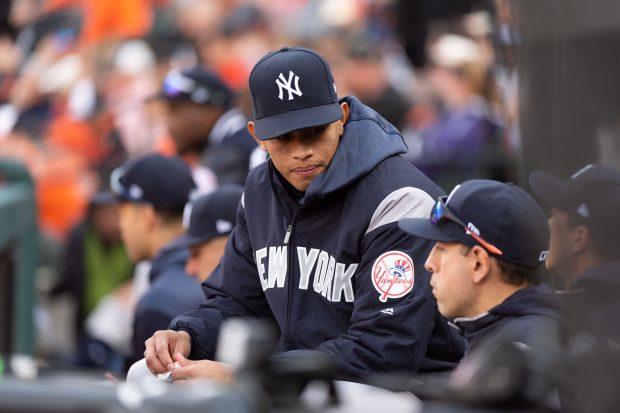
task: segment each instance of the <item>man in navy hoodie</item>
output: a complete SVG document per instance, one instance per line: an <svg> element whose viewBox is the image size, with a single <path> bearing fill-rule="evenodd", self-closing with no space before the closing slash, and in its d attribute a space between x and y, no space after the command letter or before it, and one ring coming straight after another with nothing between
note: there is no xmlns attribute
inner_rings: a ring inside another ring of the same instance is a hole
<svg viewBox="0 0 620 413"><path fill-rule="evenodd" d="M591 164L582 168L565 181L541 171L530 174L530 183L533 190L551 209L549 218L550 236L550 250L545 264L548 269L562 277L568 290L562 295L568 327L566 344L568 355L559 373L565 378L560 391L564 411L587 411L608 412L617 411L620 400L617 382L617 376L620 365L620 322L617 315L620 311L620 220L617 215L620 210L620 171L601 164Z"/></svg>
<svg viewBox="0 0 620 413"><path fill-rule="evenodd" d="M551 209L549 220L551 239L549 255L546 262L546 268L560 275L565 281L568 290L564 297L568 303L573 316L572 321L581 321L581 327L598 337L613 341L616 345L620 345L620 323L615 315L620 311L620 221L617 216L620 209L620 172L606 165L588 165L575 173L567 182L543 172L534 172L530 177L530 184L535 192Z"/></svg>
<svg viewBox="0 0 620 413"><path fill-rule="evenodd" d="M187 275L184 270L188 255L187 248L174 242L185 233L182 222L184 208L190 197L190 193L196 189L189 167L179 158L166 157L154 154L150 154L132 160L115 170L111 177L111 186L120 203L119 218L121 233L129 258L136 263L148 259L151 264L149 275L149 288L137 303L133 324L132 353L128 361L133 362L141 358L144 348L144 342L156 331L166 327L173 318L191 309L198 307L204 298L199 288L200 284L196 279Z"/></svg>
<svg viewBox="0 0 620 413"><path fill-rule="evenodd" d="M547 255L549 233L544 212L531 196L513 184L487 180L470 180L456 186L449 197L439 197L428 219L405 219L398 224L405 232L437 242L424 265L432 274L431 285L441 313L459 327L469 344L468 353L489 340L507 340L522 343L541 352L541 345L559 343L559 298L549 286L539 283L538 268Z"/></svg>
<svg viewBox="0 0 620 413"><path fill-rule="evenodd" d="M228 377L226 367L213 361L220 326L224 320L233 317L256 317L274 320L281 335L275 351L314 350L333 356L345 376L360 379L374 372L409 372L445 370L452 368L462 355L462 343L438 312L430 291L429 276L422 264L431 248L430 242L403 233L396 228L398 219L428 216L434 200L442 191L400 155L407 150L402 137L393 125L352 96L338 100L333 78L325 59L310 49L284 48L266 55L255 65L249 80L255 120L248 123L248 129L261 147L269 153L270 160L250 171L238 212L237 222L219 266L203 286L207 299L200 308L176 318L170 325L170 330L157 332L146 344L145 358L152 373L162 373L172 369L177 353L204 364L203 377Z"/></svg>

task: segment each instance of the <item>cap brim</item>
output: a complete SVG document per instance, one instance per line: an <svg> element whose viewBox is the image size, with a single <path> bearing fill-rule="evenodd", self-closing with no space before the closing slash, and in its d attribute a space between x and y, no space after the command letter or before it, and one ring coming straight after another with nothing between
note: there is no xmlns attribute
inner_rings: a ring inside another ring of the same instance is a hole
<svg viewBox="0 0 620 413"><path fill-rule="evenodd" d="M254 124L257 137L262 140L267 140L275 138L296 130L328 124L342 118L342 110L338 101L331 104L318 106L290 111L255 120Z"/></svg>
<svg viewBox="0 0 620 413"><path fill-rule="evenodd" d="M567 204L567 184L555 177L547 173L541 171L537 171L530 174L529 179L530 186L536 195L545 203L552 207L561 207Z"/></svg>
<svg viewBox="0 0 620 413"><path fill-rule="evenodd" d="M456 233L451 233L442 229L437 225L432 223L429 219L421 218L402 219L398 223L399 228L404 231L415 236L432 241L447 242L461 242L462 238Z"/></svg>

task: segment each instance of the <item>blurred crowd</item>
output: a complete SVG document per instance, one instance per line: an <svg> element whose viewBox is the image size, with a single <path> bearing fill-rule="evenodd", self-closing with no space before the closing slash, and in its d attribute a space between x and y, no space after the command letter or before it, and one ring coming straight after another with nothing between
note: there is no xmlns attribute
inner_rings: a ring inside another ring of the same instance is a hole
<svg viewBox="0 0 620 413"><path fill-rule="evenodd" d="M76 333L82 337L88 317L106 298L115 297L126 310L135 305L139 267L134 268L122 247L115 200L106 195L113 170L132 158L149 153L178 154L194 167L194 178L205 193L226 182L242 183L248 168L265 159L249 138L242 159L226 174L201 156L205 144L194 149L190 141L213 135L223 111L212 115L200 111L198 119L214 118L205 124L187 114L180 118L178 106L169 99L157 99L174 84L171 74L186 73L199 65L223 79L233 96L223 109L235 109L235 120L242 126L252 117L247 82L250 69L267 52L289 44L315 48L327 58L333 71L339 96L354 95L400 129L409 146L408 159L446 190L469 178L514 179L520 146L514 48L519 39L515 19L504 1L306 0L13 0L0 4L0 156L19 160L26 164L36 183L38 219L43 238L54 248L52 294L70 293L76 302ZM102 354L114 347L121 353L127 344L122 337L110 339ZM196 139L186 129L202 130ZM96 277L105 262L106 277Z"/></svg>

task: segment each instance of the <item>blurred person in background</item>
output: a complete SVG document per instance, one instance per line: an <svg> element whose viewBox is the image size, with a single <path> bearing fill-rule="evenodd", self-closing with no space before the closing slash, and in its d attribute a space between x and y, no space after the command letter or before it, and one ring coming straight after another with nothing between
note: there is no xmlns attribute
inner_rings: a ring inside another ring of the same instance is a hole
<svg viewBox="0 0 620 413"><path fill-rule="evenodd" d="M185 160L192 168L194 179L202 192L208 192L220 184L230 183L243 184L247 175L250 162L250 156L256 145L246 129L247 118L235 104L236 99L235 94L218 75L207 69L197 66L183 71L173 70L165 76L161 91L156 97L166 103L166 121L169 132L175 144L177 154Z"/></svg>
<svg viewBox="0 0 620 413"><path fill-rule="evenodd" d="M223 254L229 235L236 224L236 212L243 193L243 186L231 184L226 184L219 187L212 192L190 202L186 207L184 215L184 225L186 229L185 235L177 241L177 245L181 245L189 250L190 254L186 264L185 270L188 275L197 277L201 284L206 281L218 264Z"/></svg>
<svg viewBox="0 0 620 413"><path fill-rule="evenodd" d="M620 223L617 216L620 206L620 172L608 166L590 164L579 170L565 182L542 171L531 173L529 181L533 190L550 208L549 225L551 233L551 242L546 264L548 270L561 276L569 292L564 296L570 304L574 306L573 312L580 314L585 329L595 336L620 344L620 321L612 315L620 311Z"/></svg>
<svg viewBox="0 0 620 413"><path fill-rule="evenodd" d="M157 93L158 87L156 56L152 48L146 41L139 39L118 42L110 51L109 64L98 74L97 87L104 105L103 110L109 114L112 127L129 159L152 152L157 146L162 135L164 135L165 127L164 123L160 121L145 103L150 97Z"/></svg>
<svg viewBox="0 0 620 413"><path fill-rule="evenodd" d="M98 88L101 73L90 66L93 62L89 53L83 52L97 50L92 43L85 44L82 35L91 20L86 16L82 25L79 17L84 15L85 1L59 1L15 0L12 9L12 18L19 30L17 40L21 60L8 94L8 104L3 108L12 110L13 120L4 115L1 128L11 136L3 144L2 151L15 152L16 139L28 139L36 143L31 152L25 155L37 181L38 207L44 234L62 243L70 228L82 219L89 198L107 179L110 170L124 160L124 154L118 155L114 129L123 131L121 116L129 117L133 111L117 99L109 108L122 110L113 114L113 122L105 123L105 115L108 108L102 105L101 92L110 93L107 89L113 82L106 83L104 88ZM139 70L142 79L148 79L141 55L134 46L132 56L133 70ZM113 58L115 70L129 72L127 59L122 59L122 47ZM127 149L134 149L129 143L140 142L141 133L150 129L144 125L132 135L137 139L124 142ZM145 98L156 91L156 84L145 92ZM134 117L132 122L148 124Z"/></svg>
<svg viewBox="0 0 620 413"><path fill-rule="evenodd" d="M589 164L576 172L566 181L541 171L532 173L529 178L532 189L551 209L548 222L551 234L550 248L545 266L564 280L567 290L562 295L568 327L567 352L557 374L560 379L560 397L564 412L616 412L620 401L617 383L617 377L620 366L620 322L617 315L620 310L620 221L617 216L620 209L620 171L611 167L599 164Z"/></svg>
<svg viewBox="0 0 620 413"><path fill-rule="evenodd" d="M219 25L216 35L209 38L203 38L199 43L199 52L203 64L210 68L215 72L229 85L235 90L241 92L247 90L247 78L254 62L274 46L275 35L266 15L257 5L249 4L241 4L228 12Z"/></svg>
<svg viewBox="0 0 620 413"><path fill-rule="evenodd" d="M473 41L460 35L444 34L431 44L429 51L428 79L433 91L439 99L438 115L435 121L424 130L420 131L420 147L413 162L446 189L452 187L464 179L479 178L489 178L504 180L508 177L510 162L508 158L503 138L501 122L495 114L488 93L488 72L479 46Z"/></svg>
<svg viewBox="0 0 620 413"><path fill-rule="evenodd" d="M11 20L17 31L16 43L20 59L10 93L10 103L16 114L14 125L18 128L24 130L36 140L40 140L45 131L48 119L53 115L54 102L51 98L55 92L69 87L81 73L81 60L76 53L77 42L80 27L78 11L73 7L72 2L58 2L39 0L14 0L11 10Z"/></svg>
<svg viewBox="0 0 620 413"><path fill-rule="evenodd" d="M151 154L131 160L112 173L111 186L120 203L120 223L121 235L130 260L135 263L150 259L149 287L139 300L135 311L131 344L131 353L127 362L132 363L142 358L145 340L158 330L165 329L174 317L186 311L197 308L204 299L199 282L185 273L185 267L188 257L187 250L174 242L184 234L182 221L184 208L195 188L189 167L180 159Z"/></svg>
<svg viewBox="0 0 620 413"><path fill-rule="evenodd" d="M86 219L71 231L65 246L58 283L51 291L52 297L67 292L76 306L74 317L74 336L78 341L77 350L74 361L77 365L85 367L99 367L118 371L118 360L123 357L122 351L127 348L115 348L102 337L93 337L93 332L87 328L86 320L107 295L120 294L127 289L132 275L133 267L128 258L120 236L118 204L114 196L108 192L99 192L92 197L89 203ZM128 296L125 314L118 320L131 320L133 311L132 303ZM129 335L124 338L129 343ZM122 331L130 332L128 328Z"/></svg>
<svg viewBox="0 0 620 413"><path fill-rule="evenodd" d="M236 213L243 194L243 186L231 184L225 184L209 193L189 202L185 207L183 219L185 234L174 242L175 246L188 249L190 254L185 267L185 271L189 276L196 277L201 284L205 282L219 263L224 253L229 236L236 224ZM177 357L176 361L178 365L175 369L175 380L186 380L200 377L200 372L206 361L189 360L184 357ZM152 376L144 364L140 362L134 364L128 374L128 380L133 380L136 376L141 378Z"/></svg>
<svg viewBox="0 0 620 413"><path fill-rule="evenodd" d="M400 90L395 89L391 84L387 72L390 69L385 67L382 57L379 43L373 40L370 33L364 33L351 36L345 46L345 64L341 69L344 73L342 79L347 92L359 98L362 102L375 110L400 130L405 124L407 115L412 105L408 97Z"/></svg>

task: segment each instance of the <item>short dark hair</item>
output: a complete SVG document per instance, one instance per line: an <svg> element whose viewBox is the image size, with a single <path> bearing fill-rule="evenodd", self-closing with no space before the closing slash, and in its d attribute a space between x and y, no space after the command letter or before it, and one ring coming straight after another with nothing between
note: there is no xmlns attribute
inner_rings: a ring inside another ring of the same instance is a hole
<svg viewBox="0 0 620 413"><path fill-rule="evenodd" d="M169 224L177 222L183 219L183 209L176 208L172 207L166 207L152 205L155 212L161 219L164 224Z"/></svg>
<svg viewBox="0 0 620 413"><path fill-rule="evenodd" d="M501 279L506 283L517 286L526 285L532 286L540 283L540 278L539 269L536 267L532 267L508 262L492 256L491 254L490 256L496 259L501 275ZM473 247L463 245L462 254L466 256Z"/></svg>
<svg viewBox="0 0 620 413"><path fill-rule="evenodd" d="M503 281L509 284L519 286L525 284L531 286L536 285L540 283L540 276L538 268L507 262L500 259L496 259L501 272L501 277Z"/></svg>

